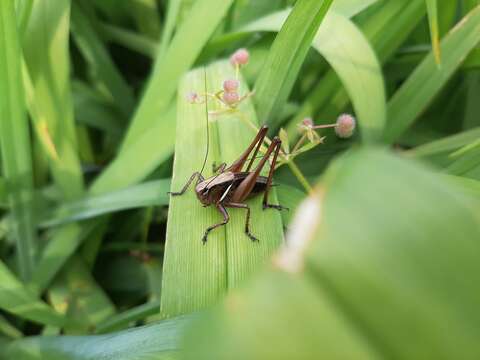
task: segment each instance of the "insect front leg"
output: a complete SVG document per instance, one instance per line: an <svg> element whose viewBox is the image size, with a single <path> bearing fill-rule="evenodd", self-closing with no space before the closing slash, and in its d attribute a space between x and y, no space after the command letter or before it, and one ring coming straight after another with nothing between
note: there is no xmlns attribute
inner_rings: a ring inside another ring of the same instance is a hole
<svg viewBox="0 0 480 360"><path fill-rule="evenodd" d="M247 204L237 203L229 203L225 204L226 207L247 209L245 210L247 210L245 226L245 232L248 237L253 241L259 241L250 231L249 227L250 215L250 208Z"/></svg>
<svg viewBox="0 0 480 360"><path fill-rule="evenodd" d="M176 196L183 195L186 191L196 176L197 178L198 176L197 183L203 181L204 181L204 179L202 175L198 172L194 172L196 173L193 173L187 182L182 189L178 192L167 192L167 194L171 194L172 196Z"/></svg>
<svg viewBox="0 0 480 360"><path fill-rule="evenodd" d="M221 163L218 167L214 162L212 165L212 172L215 173L222 173L225 171L227 164L225 163Z"/></svg>
<svg viewBox="0 0 480 360"><path fill-rule="evenodd" d="M220 223L211 226L207 228L202 239L203 246L204 245L205 245L207 241L208 234L214 229L227 224L229 221L229 214L221 203L217 203L219 204L216 204L216 208L220 211L223 216L224 220Z"/></svg>

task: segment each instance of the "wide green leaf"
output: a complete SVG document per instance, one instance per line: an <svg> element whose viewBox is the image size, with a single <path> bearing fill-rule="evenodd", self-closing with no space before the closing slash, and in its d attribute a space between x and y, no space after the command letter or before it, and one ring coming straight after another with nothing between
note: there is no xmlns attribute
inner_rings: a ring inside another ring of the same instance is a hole
<svg viewBox="0 0 480 360"><path fill-rule="evenodd" d="M272 267L246 287L231 294L220 307L202 320L191 330L187 340L188 358L195 359L227 358L232 359L288 359L335 358L376 359L475 358L480 350L478 342L480 314L477 304L480 299L480 289L475 278L480 268L477 257L480 247L477 239L480 234L479 206L442 176L431 172L409 160L378 150L362 150L351 152L334 163L314 192L300 207L287 240L287 246L272 258ZM221 337L222 341L210 347L207 339Z"/></svg>
<svg viewBox="0 0 480 360"><path fill-rule="evenodd" d="M195 196L193 186L184 195L171 198L170 202L163 274L161 312L168 316L187 313L207 306L213 303L229 289L236 287L258 269L269 254L283 242L283 235L280 214L274 208L262 212L261 197L247 201L252 210L251 223L251 231L261 241L253 243L245 234L245 209L228 209L230 221L227 225L211 232L206 245L202 245L202 238L206 228L220 221L222 215L214 208L204 208ZM178 97L176 148L172 181L172 191L180 191L194 171L200 171L204 158L207 145L205 109L205 105L188 103L185 99L185 95L192 91L200 93L205 91L205 70L207 82L207 91L211 93L218 91L224 79L232 78L236 75L234 69L228 62L220 62L203 69L194 70L186 75L180 86ZM241 118L248 119L257 125L257 119L250 99L246 99L239 107L237 112L209 117L210 148L204 174L210 177L213 163L231 163L245 150L256 134ZM210 111L217 111L220 107L212 101L208 103ZM277 203L274 189L271 193L271 203ZM242 80L241 93L249 91Z"/></svg>

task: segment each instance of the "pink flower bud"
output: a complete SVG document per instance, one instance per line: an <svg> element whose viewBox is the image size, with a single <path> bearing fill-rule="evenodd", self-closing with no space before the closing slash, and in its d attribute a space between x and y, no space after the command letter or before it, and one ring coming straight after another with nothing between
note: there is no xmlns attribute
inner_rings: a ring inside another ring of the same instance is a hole
<svg viewBox="0 0 480 360"><path fill-rule="evenodd" d="M335 131L338 137L343 138L348 138L352 136L354 132L356 124L356 120L355 119L352 115L347 114L343 114L338 117L336 124Z"/></svg>
<svg viewBox="0 0 480 360"><path fill-rule="evenodd" d="M234 105L238 103L240 99L240 97L238 93L236 92L224 92L223 95L223 100L226 104L230 105Z"/></svg>
<svg viewBox="0 0 480 360"><path fill-rule="evenodd" d="M239 81L235 79L229 79L224 81L223 86L225 92L236 92L239 86Z"/></svg>
<svg viewBox="0 0 480 360"><path fill-rule="evenodd" d="M314 124L312 119L310 118L305 118L304 120L303 118L302 124L303 126L308 127L313 127Z"/></svg>
<svg viewBox="0 0 480 360"><path fill-rule="evenodd" d="M198 94L195 92L191 92L187 94L186 97L187 102L191 103L192 104L196 103L198 99Z"/></svg>
<svg viewBox="0 0 480 360"><path fill-rule="evenodd" d="M230 61L234 66L237 65L245 65L248 63L249 59L249 51L244 48L240 48L234 52L230 59Z"/></svg>

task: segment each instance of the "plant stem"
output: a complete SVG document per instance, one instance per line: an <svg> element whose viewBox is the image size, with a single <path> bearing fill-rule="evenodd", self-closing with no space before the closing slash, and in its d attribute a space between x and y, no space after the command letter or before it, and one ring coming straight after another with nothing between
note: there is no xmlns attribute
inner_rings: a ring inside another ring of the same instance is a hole
<svg viewBox="0 0 480 360"><path fill-rule="evenodd" d="M313 192L313 189L301 171L298 167L294 162L295 161L291 160L285 163L288 165L292 172L304 188L309 194Z"/></svg>

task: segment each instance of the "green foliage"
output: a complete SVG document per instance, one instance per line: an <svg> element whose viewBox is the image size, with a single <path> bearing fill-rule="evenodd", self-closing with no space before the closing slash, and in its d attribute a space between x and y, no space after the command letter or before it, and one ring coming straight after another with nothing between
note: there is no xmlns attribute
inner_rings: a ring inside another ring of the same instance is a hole
<svg viewBox="0 0 480 360"><path fill-rule="evenodd" d="M480 292L475 280L479 265L477 257L479 232L478 203L472 205L471 200L440 176L415 164L379 150L354 151L335 161L316 190L300 208L289 235L292 244L275 256L269 268L247 287L229 295L218 309L201 319L189 335L187 358L198 359L224 358L237 359L386 358L421 359L428 357L447 359L458 357L472 359L479 350L476 330L480 315L476 309ZM208 346L208 339L221 337L222 341L214 346ZM421 223L421 227L410 226L413 221ZM452 262L451 258L462 259L462 263Z"/></svg>
<svg viewBox="0 0 480 360"><path fill-rule="evenodd" d="M480 51L480 6L477 0L297 0L1 0L0 9L0 359L182 359L441 358L469 359L478 355L479 319L478 255L480 183ZM269 201L288 207L290 211L262 210L262 196L246 200L252 211L251 231L261 241L253 243L245 233L246 210L228 208L230 223L211 232L205 245L201 242L205 229L223 218L214 206L202 207L192 186L182 196L172 197L166 192L180 190L195 170L211 177L213 164L232 163L251 142L261 123L272 125L258 158L276 133L283 143ZM222 86L226 79L238 79L241 102L226 106ZM347 139L337 137L340 114L352 114L356 119L354 135ZM249 62L237 68L227 60L240 47L249 50Z"/></svg>

